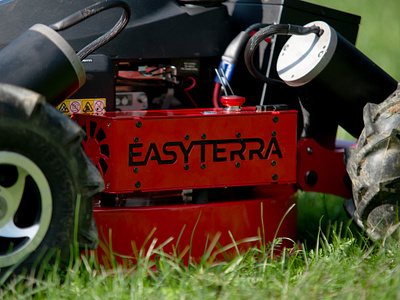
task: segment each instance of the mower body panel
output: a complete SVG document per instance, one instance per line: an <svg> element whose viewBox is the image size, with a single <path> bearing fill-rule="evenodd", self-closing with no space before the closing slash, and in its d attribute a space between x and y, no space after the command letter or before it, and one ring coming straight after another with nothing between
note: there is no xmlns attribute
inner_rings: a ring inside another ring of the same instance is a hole
<svg viewBox="0 0 400 300"><path fill-rule="evenodd" d="M205 109L129 112L112 112L99 115L74 115L80 126L86 130L88 137L83 143L85 151L102 173L106 186L105 193L131 193L137 191L150 191L260 185L275 183L296 183L296 135L297 111L258 111L252 106L237 112L230 112L223 109Z"/></svg>

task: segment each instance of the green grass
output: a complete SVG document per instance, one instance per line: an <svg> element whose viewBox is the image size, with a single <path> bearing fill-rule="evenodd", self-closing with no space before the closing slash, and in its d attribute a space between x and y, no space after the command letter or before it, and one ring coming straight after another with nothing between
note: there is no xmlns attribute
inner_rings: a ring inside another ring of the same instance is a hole
<svg viewBox="0 0 400 300"><path fill-rule="evenodd" d="M149 259L150 253L142 252L136 265L129 268L116 266L113 271L106 270L97 264L92 255L75 261L66 272L60 272L55 268L48 268L38 280L25 276L7 283L0 292L0 299L186 299L315 299L336 297L340 299L392 299L398 297L400 286L400 251L398 243L389 244L384 248L374 245L363 238L359 238L345 227L338 226L327 236L321 230L317 234L317 244L312 248L295 247L290 250L281 251L279 256L271 254L271 245L259 246L229 261L216 261L212 255L206 257L200 263L184 266L178 257L171 257L155 247L151 253L158 255L155 262ZM278 239L275 244L280 244Z"/></svg>
<svg viewBox="0 0 400 300"><path fill-rule="evenodd" d="M300 192L298 204L300 232L299 237L302 243L293 243L292 249L283 249L279 247L283 239L259 244L244 254L238 255L229 261L219 261L214 257L215 250L206 252L201 261L185 265L179 256L163 253L163 245L150 241L150 250L139 249L135 251L136 265L127 261L124 266L118 265L112 260L113 269L105 268L98 264L93 254L72 258L68 268L64 270L43 265L35 272L15 278L5 284L0 291L0 299L202 299L314 299L335 297L349 299L380 299L397 297L400 286L400 243L391 241L384 247L373 243L363 234L349 224L349 220L341 207L342 198L335 196ZM210 245L215 245L216 241L209 241Z"/></svg>
<svg viewBox="0 0 400 300"><path fill-rule="evenodd" d="M314 247L318 241L318 234L320 231L329 236L330 232L340 225L345 228L349 227L352 232L357 232L357 228L351 223L351 219L347 215L342 204L345 199L339 196L310 192L299 192L297 207L298 205L298 237L300 242L304 243L309 247Z"/></svg>

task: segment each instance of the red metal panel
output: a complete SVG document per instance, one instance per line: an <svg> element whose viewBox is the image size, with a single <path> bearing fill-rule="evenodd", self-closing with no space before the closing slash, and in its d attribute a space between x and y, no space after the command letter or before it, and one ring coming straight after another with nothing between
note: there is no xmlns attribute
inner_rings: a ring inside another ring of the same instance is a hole
<svg viewBox="0 0 400 300"><path fill-rule="evenodd" d="M84 143L85 151L102 172L108 193L128 193L141 190L146 191L234 186L259 185L274 183L296 183L296 111L259 112L252 108L247 108L239 112L227 112L222 109L206 110L202 109L165 111L121 112L107 113L101 116L73 115L78 122L88 133L88 138Z"/></svg>
<svg viewBox="0 0 400 300"><path fill-rule="evenodd" d="M293 244L289 239L296 241L297 227L297 210L295 206L284 219L284 216L296 201L294 185L284 185L272 185L255 188L249 200L221 202L202 205L170 205L143 207L94 207L94 214L103 247L99 247L97 251L99 258L104 262L109 256L107 252L111 244L115 254L131 258L135 257L134 249L131 242L135 242L137 249L143 247L146 253L153 239L157 239L156 247L172 237L174 239L164 247L163 252L173 254L173 245L182 252L186 247L191 245L191 257L199 259L203 254L205 250L214 238L220 233L218 244L223 247L233 243L229 231L234 239L238 243L243 239L262 236L263 242L267 244L277 237L289 238L282 245L293 248ZM245 251L257 243L246 242L237 246L241 251ZM154 228L157 229L145 245L147 239ZM234 246L227 253L235 254ZM189 253L187 252L183 259L187 262ZM218 245L212 249L213 253L218 250ZM221 254L218 258L223 258Z"/></svg>
<svg viewBox="0 0 400 300"><path fill-rule="evenodd" d="M351 184L350 179L348 176L343 156L344 149L331 150L327 149L318 144L315 140L306 138L300 140L298 143L298 184L300 188L306 191L312 191L336 195L347 198L352 197ZM351 143L346 146L350 147Z"/></svg>

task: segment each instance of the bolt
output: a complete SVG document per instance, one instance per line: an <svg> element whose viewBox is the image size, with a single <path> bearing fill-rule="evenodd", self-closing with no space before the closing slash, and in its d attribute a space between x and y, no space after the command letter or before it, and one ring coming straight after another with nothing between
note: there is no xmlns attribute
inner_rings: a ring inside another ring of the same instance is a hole
<svg viewBox="0 0 400 300"><path fill-rule="evenodd" d="M206 139L206 134L202 134L201 137L201 139L204 139L202 140Z"/></svg>
<svg viewBox="0 0 400 300"><path fill-rule="evenodd" d="M108 122L107 125L108 128L112 127L111 126L110 122Z"/></svg>
<svg viewBox="0 0 400 300"><path fill-rule="evenodd" d="M139 181L135 182L135 186L136 188L140 188L141 187L141 183L142 182Z"/></svg>
<svg viewBox="0 0 400 300"><path fill-rule="evenodd" d="M272 166L275 166L276 165L276 161L274 160L272 160L271 163Z"/></svg>
<svg viewBox="0 0 400 300"><path fill-rule="evenodd" d="M241 165L240 162L236 162L236 165L235 163L236 168L240 168Z"/></svg>
<svg viewBox="0 0 400 300"><path fill-rule="evenodd" d="M205 169L206 167L206 165L205 164L201 164L201 169Z"/></svg>
<svg viewBox="0 0 400 300"><path fill-rule="evenodd" d="M241 137L241 133L239 132L237 132L236 135L237 138L240 138Z"/></svg>
<svg viewBox="0 0 400 300"><path fill-rule="evenodd" d="M139 137L135 137L134 140L135 143L138 143L139 141Z"/></svg>
<svg viewBox="0 0 400 300"><path fill-rule="evenodd" d="M272 178L273 180L277 180L278 179L278 175L277 174L273 174Z"/></svg>
<svg viewBox="0 0 400 300"><path fill-rule="evenodd" d="M111 188L110 187L110 183L108 182L106 186L107 189Z"/></svg>
<svg viewBox="0 0 400 300"><path fill-rule="evenodd" d="M312 186L316 184L318 180L318 175L315 171L311 170L312 171L308 171L305 175L305 180L307 185Z"/></svg>
<svg viewBox="0 0 400 300"><path fill-rule="evenodd" d="M184 138L185 140L189 140L190 138L190 137L187 133Z"/></svg>
<svg viewBox="0 0 400 300"><path fill-rule="evenodd" d="M138 173L139 172L139 168L137 167L136 167L133 169L134 173Z"/></svg>
<svg viewBox="0 0 400 300"><path fill-rule="evenodd" d="M189 170L189 165L185 165L184 168L184 170L187 170L185 171Z"/></svg>
<svg viewBox="0 0 400 300"><path fill-rule="evenodd" d="M136 125L137 128L141 128L142 126L142 122L141 121L137 121L136 124Z"/></svg>
<svg viewBox="0 0 400 300"><path fill-rule="evenodd" d="M307 153L310 154L312 154L313 150L311 147L308 147L307 149Z"/></svg>
<svg viewBox="0 0 400 300"><path fill-rule="evenodd" d="M279 117L275 116L273 118L273 122L276 123L279 121Z"/></svg>
<svg viewBox="0 0 400 300"><path fill-rule="evenodd" d="M276 131L272 131L272 136L274 136L274 138L277 134L277 132Z"/></svg>

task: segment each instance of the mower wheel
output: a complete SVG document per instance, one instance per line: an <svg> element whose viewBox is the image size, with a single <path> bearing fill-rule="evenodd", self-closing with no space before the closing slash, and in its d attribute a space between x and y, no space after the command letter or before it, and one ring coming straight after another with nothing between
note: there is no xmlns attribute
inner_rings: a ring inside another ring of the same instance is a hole
<svg viewBox="0 0 400 300"><path fill-rule="evenodd" d="M364 229L373 240L385 242L388 237L398 238L394 235L400 224L399 218L400 200L400 87L387 99L378 105L369 103L364 107L364 128L355 147L345 150L345 161L347 170L352 182L353 198L345 203L345 207L359 226Z"/></svg>
<svg viewBox="0 0 400 300"><path fill-rule="evenodd" d="M60 251L61 260L68 260L76 238L80 247L94 248L97 244L97 232L92 213L93 203L93 195L101 191L104 185L100 175L97 170L84 153L80 145L84 133L77 124L44 101L43 97L31 91L22 88L0 83L0 279L13 272L16 274L41 264L45 261L53 261L56 252Z"/></svg>

